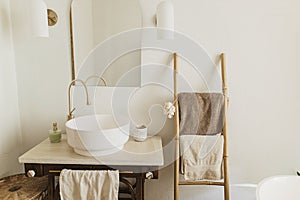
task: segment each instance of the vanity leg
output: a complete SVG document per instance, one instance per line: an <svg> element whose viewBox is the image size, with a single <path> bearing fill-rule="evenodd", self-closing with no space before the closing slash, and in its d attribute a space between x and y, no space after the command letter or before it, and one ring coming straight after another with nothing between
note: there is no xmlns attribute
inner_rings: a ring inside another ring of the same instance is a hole
<svg viewBox="0 0 300 200"><path fill-rule="evenodd" d="M55 180L55 176L54 176L50 174L48 176L48 200L54 200L54 194Z"/></svg>
<svg viewBox="0 0 300 200"><path fill-rule="evenodd" d="M145 182L144 178L140 177L136 178L136 200L144 200L144 180Z"/></svg>

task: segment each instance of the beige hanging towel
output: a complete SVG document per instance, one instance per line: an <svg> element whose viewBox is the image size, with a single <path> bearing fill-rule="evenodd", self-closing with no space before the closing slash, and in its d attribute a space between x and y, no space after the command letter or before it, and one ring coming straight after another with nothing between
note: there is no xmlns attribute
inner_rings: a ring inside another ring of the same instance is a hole
<svg viewBox="0 0 300 200"><path fill-rule="evenodd" d="M223 178L222 168L223 152L223 136L220 134L211 136L193 135L186 135L180 136L180 143L181 165L181 173L184 174L184 179L193 181L206 180L204 179L211 180L219 180Z"/></svg>
<svg viewBox="0 0 300 200"><path fill-rule="evenodd" d="M73 200L77 199L84 200L93 200L97 199L106 200L118 200L119 178L119 171L100 171L78 170L70 170L64 169L61 173L59 178L60 188L60 196L62 200Z"/></svg>
<svg viewBox="0 0 300 200"><path fill-rule="evenodd" d="M180 118L179 131L180 135L213 135L222 132L223 126L223 117L224 101L224 97L222 93L180 93L178 96L179 108Z"/></svg>

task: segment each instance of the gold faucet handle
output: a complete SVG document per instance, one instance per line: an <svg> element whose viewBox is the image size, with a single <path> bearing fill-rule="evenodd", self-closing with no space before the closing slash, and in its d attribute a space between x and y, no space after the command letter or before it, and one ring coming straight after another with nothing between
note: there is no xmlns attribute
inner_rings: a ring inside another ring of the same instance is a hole
<svg viewBox="0 0 300 200"><path fill-rule="evenodd" d="M75 110L77 108L73 108L70 112L69 114L71 115Z"/></svg>
<svg viewBox="0 0 300 200"><path fill-rule="evenodd" d="M74 118L74 115L72 114L75 110L77 108L73 108L69 113L67 117L68 121Z"/></svg>

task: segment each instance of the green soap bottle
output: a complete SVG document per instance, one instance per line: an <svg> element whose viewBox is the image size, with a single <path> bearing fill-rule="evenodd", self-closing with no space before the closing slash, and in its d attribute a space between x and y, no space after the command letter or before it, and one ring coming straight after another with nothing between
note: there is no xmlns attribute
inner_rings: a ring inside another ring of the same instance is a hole
<svg viewBox="0 0 300 200"><path fill-rule="evenodd" d="M49 138L51 143L57 143L61 141L61 129L60 131L57 127L57 123L55 122L53 122L52 127L51 131L50 129L49 132Z"/></svg>

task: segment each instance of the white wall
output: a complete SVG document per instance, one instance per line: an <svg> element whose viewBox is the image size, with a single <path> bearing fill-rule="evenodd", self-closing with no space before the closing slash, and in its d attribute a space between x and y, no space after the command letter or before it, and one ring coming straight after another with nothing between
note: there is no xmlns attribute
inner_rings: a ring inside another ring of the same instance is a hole
<svg viewBox="0 0 300 200"><path fill-rule="evenodd" d="M71 78L71 69L69 23L69 19L70 1L46 1L48 7L56 11L59 17L58 23L49 30L50 38L43 38L33 37L30 33L30 24L27 1L11 0L11 9L13 29L13 33L17 79L18 85L18 93L20 105L21 128L23 137L24 146L24 150L27 150L46 138L49 130L53 121L57 121L59 126L63 128L67 114L67 88Z"/></svg>
<svg viewBox="0 0 300 200"><path fill-rule="evenodd" d="M299 100L300 96L298 75L300 70L298 62L298 56L300 40L298 36L300 31L299 13L296 8L300 6L300 2L292 1L246 1L204 1L194 0L184 1L174 0L175 14L175 30L187 35L205 48L210 56L218 63L216 59L218 54L222 52L227 52L228 78L228 83L230 99L229 114L229 151L230 177L232 183L256 183L265 177L278 174L295 174L295 170L300 166L298 146L299 135L297 123L300 106ZM161 179L156 182L146 184L150 190L146 190L149 199L171 199L172 187L172 167L163 170ZM147 11L145 22L148 26L153 26L153 19L149 17L155 14L155 6L143 2L143 12ZM143 64L151 62L148 54L143 54ZM166 193L153 193L154 189L160 190ZM179 68L187 66L179 65ZM191 193L196 192L191 189Z"/></svg>
<svg viewBox="0 0 300 200"><path fill-rule="evenodd" d="M223 51L227 53L228 79L230 97L229 116L229 153L230 175L232 183L256 183L265 177L277 174L294 174L296 169L300 166L300 153L298 149L300 138L298 123L300 107L300 91L298 87L300 70L298 56L300 44L300 14L298 10L300 2L291 0L263 0L243 1L233 0L225 1L213 0L209 1L199 0L174 0L175 12L175 26L176 30L186 34L204 47L214 60L219 53ZM12 0L12 18L15 50L22 133L25 151L47 137L52 120L57 120L62 126L67 110L67 86L70 79L70 59L68 13L69 1L46 1L49 7L57 11L59 18L59 23L51 29L49 39L33 38L26 32L27 22L23 19L26 15L26 4L22 1ZM146 199L172 199L172 174L172 166L162 170L159 180L147 181L146 188ZM142 1L143 12L144 18L142 23L146 26L154 26L153 19L156 7L153 1ZM162 131L165 145L172 134L171 129L166 128ZM149 100L149 96L145 97L150 101L157 102L163 102L168 95L164 94L160 100L159 94ZM144 65L150 60L143 60ZM166 59L162 57L164 65Z"/></svg>
<svg viewBox="0 0 300 200"><path fill-rule="evenodd" d="M298 123L300 107L299 73L300 71L298 59L300 40L299 36L300 26L298 7L300 6L300 2L291 0L285 1L276 0L252 1L202 1L192 0L188 3L181 1L175 1L175 25L177 30L185 33L203 45L212 57L223 51L227 52L228 62L228 77L230 97L229 116L229 144L231 180L235 182L257 182L264 177L277 174L295 174L295 170L300 167L300 153L297 148L300 137L298 133ZM192 23L186 23L190 19Z"/></svg>
<svg viewBox="0 0 300 200"><path fill-rule="evenodd" d="M22 139L20 129L20 123L18 102L16 72L14 58L13 42L12 39L11 24L10 9L9 0L2 0L0 3L0 114L0 161L0 177L6 176L15 173L20 170L22 166L18 162L18 157L22 152Z"/></svg>

